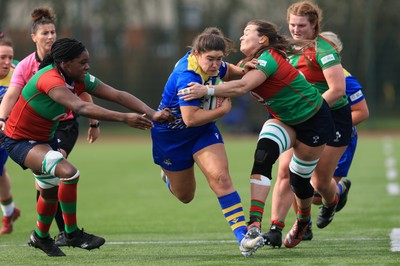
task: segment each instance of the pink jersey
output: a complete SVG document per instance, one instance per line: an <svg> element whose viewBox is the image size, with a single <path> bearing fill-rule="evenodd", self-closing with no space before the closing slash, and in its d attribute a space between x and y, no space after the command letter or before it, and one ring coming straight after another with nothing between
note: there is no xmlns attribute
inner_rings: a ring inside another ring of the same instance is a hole
<svg viewBox="0 0 400 266"><path fill-rule="evenodd" d="M10 86L14 86L22 89L33 75L36 73L40 64L41 63L36 60L36 52L34 52L26 57L21 61L19 62L14 71L10 84Z"/></svg>
<svg viewBox="0 0 400 266"><path fill-rule="evenodd" d="M40 63L41 62L36 59L36 52L34 52L29 55L19 62L14 71L10 84L10 86L14 86L19 88L22 90L27 83L30 79L38 70ZM70 111L67 117L66 117L60 120L66 120L73 119L74 117L72 112Z"/></svg>

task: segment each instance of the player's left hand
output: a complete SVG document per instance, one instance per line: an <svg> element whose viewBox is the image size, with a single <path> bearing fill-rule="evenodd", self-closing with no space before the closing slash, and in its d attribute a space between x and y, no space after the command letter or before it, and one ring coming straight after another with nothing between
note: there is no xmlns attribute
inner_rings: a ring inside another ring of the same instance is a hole
<svg viewBox="0 0 400 266"><path fill-rule="evenodd" d="M100 134L100 129L99 127L95 128L93 127L89 127L88 132L87 140L90 144L96 141L98 138Z"/></svg>
<svg viewBox="0 0 400 266"><path fill-rule="evenodd" d="M186 101L187 101L203 97L204 96L207 94L207 87L201 84L194 82L190 82L186 88L181 90L178 92L178 96L180 96L180 98Z"/></svg>
<svg viewBox="0 0 400 266"><path fill-rule="evenodd" d="M175 117L170 111L169 108L165 108L165 109L155 112L152 118L153 121L160 122L164 122L166 121L171 122L175 121L176 118Z"/></svg>

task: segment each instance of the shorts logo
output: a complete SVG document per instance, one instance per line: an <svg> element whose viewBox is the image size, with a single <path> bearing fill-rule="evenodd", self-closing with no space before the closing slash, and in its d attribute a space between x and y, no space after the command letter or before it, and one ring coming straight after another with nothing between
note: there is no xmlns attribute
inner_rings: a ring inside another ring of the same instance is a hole
<svg viewBox="0 0 400 266"><path fill-rule="evenodd" d="M219 138L219 134L218 133L214 133L215 136L218 140Z"/></svg>
<svg viewBox="0 0 400 266"><path fill-rule="evenodd" d="M172 165L172 163L169 158L167 160L166 158L163 162L163 164L170 166Z"/></svg>
<svg viewBox="0 0 400 266"><path fill-rule="evenodd" d="M313 143L315 144L319 142L319 138L321 137L318 136L313 136Z"/></svg>
<svg viewBox="0 0 400 266"><path fill-rule="evenodd" d="M336 136L334 140L332 141L336 142L339 142L341 137L341 135L339 131L336 131Z"/></svg>

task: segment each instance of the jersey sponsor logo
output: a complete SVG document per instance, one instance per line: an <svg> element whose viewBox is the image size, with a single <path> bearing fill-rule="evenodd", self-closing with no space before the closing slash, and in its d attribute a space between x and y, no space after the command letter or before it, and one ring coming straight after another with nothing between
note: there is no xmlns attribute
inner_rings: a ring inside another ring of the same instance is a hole
<svg viewBox="0 0 400 266"><path fill-rule="evenodd" d="M335 58L333 54L328 54L330 55L327 55L321 58L322 65L323 63L324 65L330 62L335 60Z"/></svg>
<svg viewBox="0 0 400 266"><path fill-rule="evenodd" d="M267 65L267 61L263 60L258 60L258 64L264 67Z"/></svg>
<svg viewBox="0 0 400 266"><path fill-rule="evenodd" d="M350 95L349 99L350 97L350 100L354 102L354 101L363 97L363 94L361 90L358 91L351 95Z"/></svg>

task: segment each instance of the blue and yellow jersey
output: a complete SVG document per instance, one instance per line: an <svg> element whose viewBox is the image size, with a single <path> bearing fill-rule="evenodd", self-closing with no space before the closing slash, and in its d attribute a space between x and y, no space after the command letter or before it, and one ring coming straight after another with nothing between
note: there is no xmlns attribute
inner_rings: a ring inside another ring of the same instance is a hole
<svg viewBox="0 0 400 266"><path fill-rule="evenodd" d="M346 95L348 96L348 100L350 104L351 105L355 104L365 99L364 95L362 91L362 87L355 77L354 78L346 69L343 69L345 77L346 85Z"/></svg>
<svg viewBox="0 0 400 266"><path fill-rule="evenodd" d="M189 101L181 100L177 95L179 91L187 87L190 82L196 82L202 84L214 84L217 77L222 78L227 74L228 65L226 62L222 62L217 76L212 77L202 71L194 55L189 51L186 55L177 62L173 71L169 77L163 91L162 98L158 110L161 110L168 107L176 118L175 122L169 123L168 122L162 123L155 123L156 126L163 127L167 129L180 129L187 128L183 121L180 106L200 106L202 102L202 99L197 99Z"/></svg>
<svg viewBox="0 0 400 266"><path fill-rule="evenodd" d="M0 104L10 84L12 75L14 71L14 68L11 68L7 76L4 78L0 80Z"/></svg>

